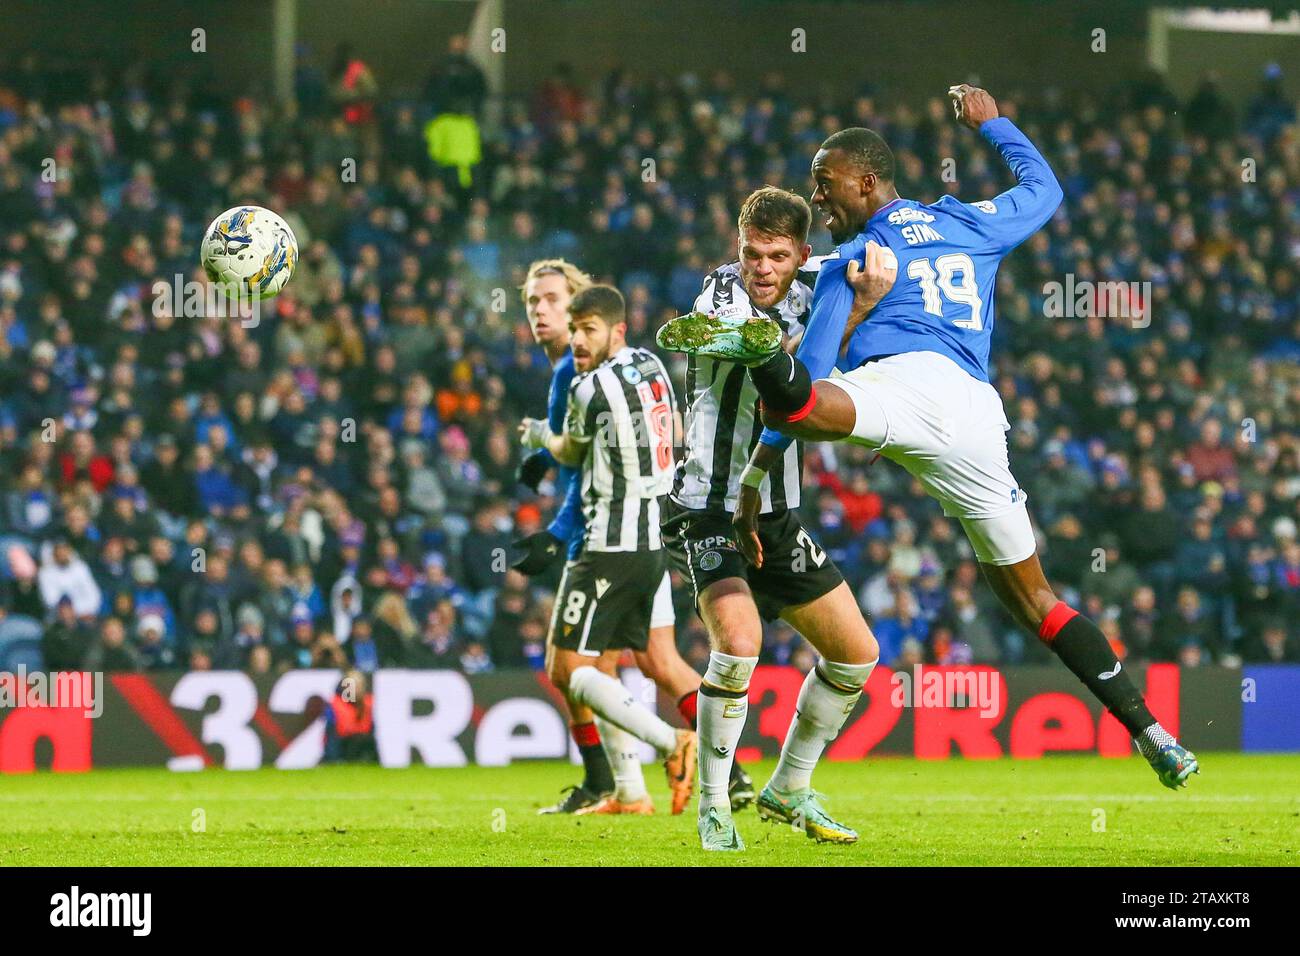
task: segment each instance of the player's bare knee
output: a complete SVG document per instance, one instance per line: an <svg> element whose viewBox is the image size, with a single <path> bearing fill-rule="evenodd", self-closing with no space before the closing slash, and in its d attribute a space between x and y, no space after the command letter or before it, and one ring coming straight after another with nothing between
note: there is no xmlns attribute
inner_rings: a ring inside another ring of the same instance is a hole
<svg viewBox="0 0 1300 956"><path fill-rule="evenodd" d="M761 647L761 639L755 638L740 630L717 635L713 641L713 649L728 655L738 657L758 657Z"/></svg>
<svg viewBox="0 0 1300 956"><path fill-rule="evenodd" d="M843 438L853 434L856 420L856 406L853 400L843 389L828 381L818 382L817 401L805 420L810 431L814 431L820 436L830 436L835 439Z"/></svg>
<svg viewBox="0 0 1300 956"><path fill-rule="evenodd" d="M878 661L880 654L879 644L868 628L861 640L855 642L855 646L851 650L853 663L865 664Z"/></svg>
<svg viewBox="0 0 1300 956"><path fill-rule="evenodd" d="M739 657L757 657L761 648L761 631L757 633L743 622L735 619L723 619L709 629L711 649L727 655Z"/></svg>

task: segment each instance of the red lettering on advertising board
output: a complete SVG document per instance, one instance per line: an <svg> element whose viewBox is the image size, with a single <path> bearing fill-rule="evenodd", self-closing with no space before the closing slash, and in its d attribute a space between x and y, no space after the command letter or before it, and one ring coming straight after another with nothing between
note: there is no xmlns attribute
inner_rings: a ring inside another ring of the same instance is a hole
<svg viewBox="0 0 1300 956"><path fill-rule="evenodd" d="M1018 708L1012 720L1010 736L1010 755L1015 758L1037 758L1049 751L1077 751L1093 749L1096 737L1092 715L1089 707L1080 698L1068 693L1050 692L1032 696Z"/></svg>
<svg viewBox="0 0 1300 956"><path fill-rule="evenodd" d="M969 759L992 759L1002 756L1002 748L993 733L1005 714L1007 707L1007 692L1004 680L996 668L981 666L967 667L937 666L926 668L927 677L935 675L946 683L951 680L973 681L977 691L976 700L966 697L964 707L951 706L955 702L946 693L933 700L922 691L921 705L914 707L914 755L922 759L948 759L954 743L962 757Z"/></svg>
<svg viewBox="0 0 1300 956"><path fill-rule="evenodd" d="M37 741L42 738L49 739L53 749L51 769L58 772L83 772L92 768L92 717L80 707L36 707L21 707L11 710L0 725L0 773L24 773L36 770L35 749Z"/></svg>

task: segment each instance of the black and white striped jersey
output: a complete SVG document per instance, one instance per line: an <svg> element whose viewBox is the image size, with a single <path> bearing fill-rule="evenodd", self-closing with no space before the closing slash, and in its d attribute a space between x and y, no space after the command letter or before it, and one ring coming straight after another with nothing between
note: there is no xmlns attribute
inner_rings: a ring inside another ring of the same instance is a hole
<svg viewBox="0 0 1300 956"><path fill-rule="evenodd" d="M737 503L740 475L763 430L758 396L744 366L690 355L686 372L685 457L678 463L671 498L685 509L734 511ZM706 279L693 309L723 317L767 315L777 320L791 338L801 335L811 307L812 291L821 258L810 258L797 276L784 300L766 311L753 305L744 288L738 261L715 269ZM799 507L802 457L801 442L790 443L780 466L773 468L760 487L763 514Z"/></svg>
<svg viewBox="0 0 1300 956"><path fill-rule="evenodd" d="M570 386L566 430L577 440L591 442L582 464L582 496L586 525L585 550L596 552L660 550L660 501L671 488L674 458L673 449L676 406L670 379L660 357L645 349L625 346L594 370L575 376Z"/></svg>

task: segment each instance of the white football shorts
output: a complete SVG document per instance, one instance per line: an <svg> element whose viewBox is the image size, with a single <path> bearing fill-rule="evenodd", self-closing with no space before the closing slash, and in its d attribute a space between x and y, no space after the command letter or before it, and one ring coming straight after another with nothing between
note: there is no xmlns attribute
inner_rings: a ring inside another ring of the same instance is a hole
<svg viewBox="0 0 1300 956"><path fill-rule="evenodd" d="M669 573L666 570L654 598L649 625L650 629L675 626L675 615L672 597Z"/></svg>
<svg viewBox="0 0 1300 956"><path fill-rule="evenodd" d="M848 393L856 408L856 423L849 441L869 447L910 472L942 506L945 514L961 521L979 562L997 565L1016 564L1036 553L1036 541L1026 507L1026 496L1009 469L1006 433L1010 428L1000 396L992 385L979 381L946 356L933 352L908 352L872 361L850 372L824 380Z"/></svg>

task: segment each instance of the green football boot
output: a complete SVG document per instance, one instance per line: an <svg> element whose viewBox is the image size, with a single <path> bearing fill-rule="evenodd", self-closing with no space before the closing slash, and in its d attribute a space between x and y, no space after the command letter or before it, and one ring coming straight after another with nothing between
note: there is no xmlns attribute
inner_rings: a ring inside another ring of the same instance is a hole
<svg viewBox="0 0 1300 956"><path fill-rule="evenodd" d="M725 816L715 807L710 807L704 816L699 817L697 825L702 847L706 851L714 851L733 852L742 851L746 848L729 814Z"/></svg>
<svg viewBox="0 0 1300 956"><path fill-rule="evenodd" d="M757 810L760 817L770 821L783 822L803 831L809 838L819 842L850 844L857 842L858 836L857 832L831 818L820 802L823 795L810 789L784 794L777 791L769 784L762 789L757 801Z"/></svg>
<svg viewBox="0 0 1300 956"><path fill-rule="evenodd" d="M1200 774L1198 761L1194 754L1178 744L1163 746L1149 763L1156 772L1161 783L1171 789L1186 788L1189 776L1193 773Z"/></svg>
<svg viewBox="0 0 1300 956"><path fill-rule="evenodd" d="M750 366L760 364L765 361L781 348L782 330L779 322L765 317L743 318L721 318L699 312L694 312L670 320L658 330L656 341L662 349Z"/></svg>

